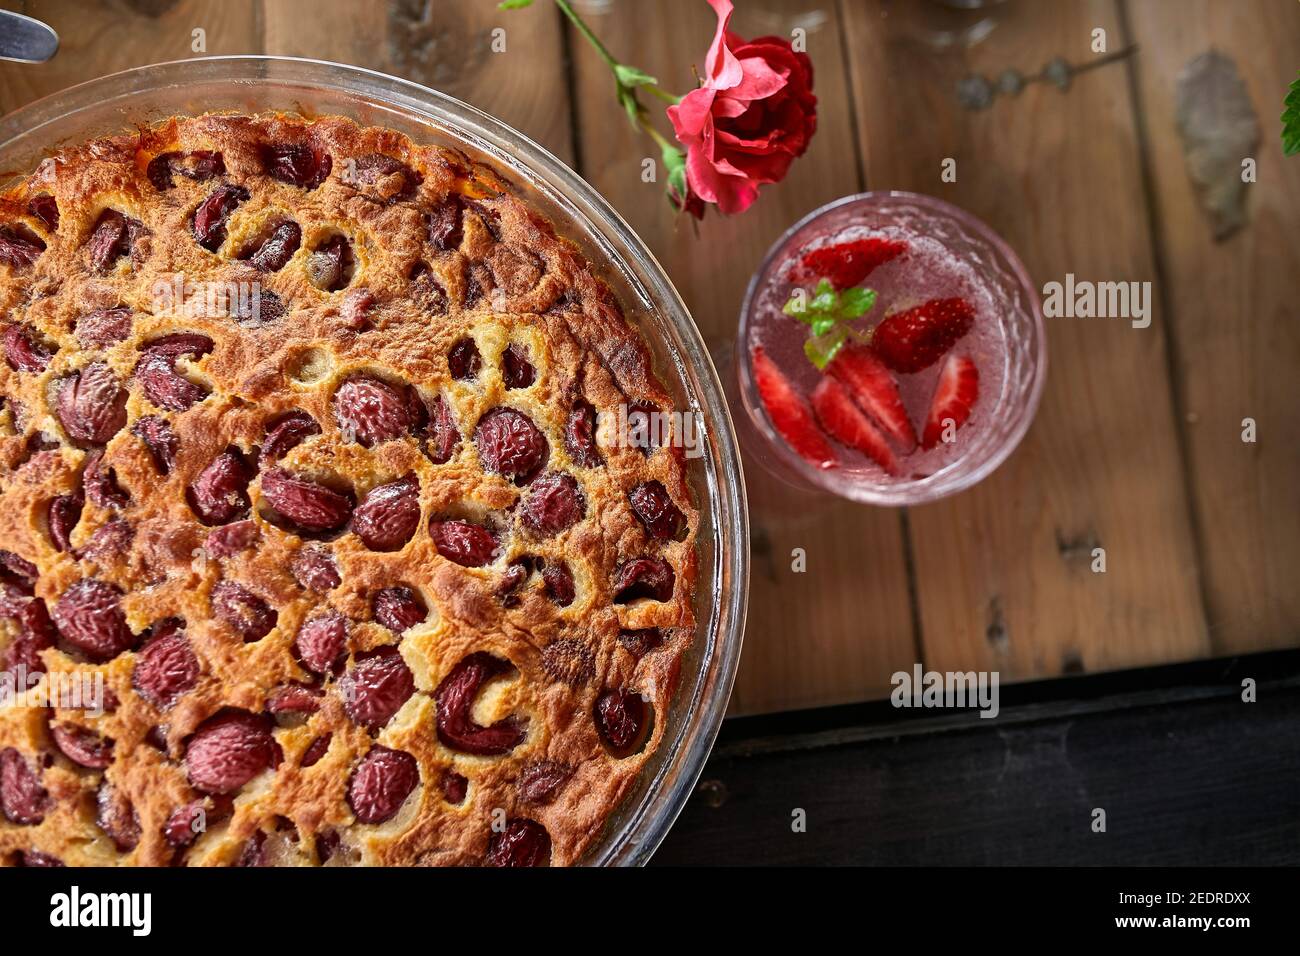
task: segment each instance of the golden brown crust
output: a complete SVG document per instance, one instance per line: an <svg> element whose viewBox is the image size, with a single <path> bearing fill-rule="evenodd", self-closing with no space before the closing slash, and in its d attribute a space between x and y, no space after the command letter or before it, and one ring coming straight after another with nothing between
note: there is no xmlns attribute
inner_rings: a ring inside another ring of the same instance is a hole
<svg viewBox="0 0 1300 956"><path fill-rule="evenodd" d="M270 862L315 864L321 834L342 838L332 861L385 865L481 863L487 854L494 816L535 819L550 834L552 864L579 860L663 737L657 720L642 751L619 760L601 740L592 712L602 689L630 689L667 714L682 654L692 641L698 512L691 503L681 454L668 447L645 453L602 432L599 466L579 466L565 447L566 416L578 401L606 416L639 402L670 411L673 401L654 375L646 347L585 259L490 170L454 152L339 118L209 115L174 119L134 137L97 141L61 152L0 199L0 225L46 243L31 266L0 259L0 325L25 327L54 353L43 372L0 362L0 548L37 566L34 594L52 609L74 583L90 577L117 585L135 647L93 664L64 640L39 654L47 670L102 674L118 705L101 716L63 708L0 710L0 752L12 747L31 763L49 796L40 824L20 824L0 814L0 859L13 863L34 850L74 864L232 864L261 830ZM329 607L349 618L349 670L359 653L396 642L417 689L387 725L371 733L348 718L336 678L325 679L322 707L305 720L281 718L273 732L283 758L234 793L234 814L215 822L185 851L166 842L162 829L175 808L203 797L187 779L186 742L202 722L227 707L261 714L274 687L315 680L291 650L300 624ZM420 523L401 551L373 552L350 530L325 536L343 582L325 595L305 589L291 571L293 555L310 539L274 523L260 489L266 463L248 488L257 540L245 550L215 558L185 492L213 459L233 445L253 463L273 420L292 409L308 412L321 428L277 463L290 472L363 497L372 487L413 474L419 479ZM538 535L521 526L517 505L528 489L484 469L473 437L475 422L498 405L526 413L550 445L546 469L574 475L585 500L584 518L557 535ZM86 503L66 551L57 550L47 518L52 498L77 492L94 446L67 433L57 400L70 373L104 362L129 390L125 423L102 448L129 504ZM450 403L460 438L451 460L436 465L426 439L413 435L364 447L340 428L332 401L340 382L363 373ZM514 715L528 721L524 741L502 756L474 756L444 746L436 731L435 689L464 657L483 650L515 667L480 692L472 714L484 726ZM141 643L152 625L179 616L201 670L195 688L161 711L132 688ZM379 825L358 824L346 795L357 761L375 744L410 753L419 765L420 784L395 817ZM214 343L209 355L178 360L176 370L211 393L184 411L153 406L134 375L145 344L175 331L200 332ZM160 297L179 277L193 289L243 281L280 297L285 313L258 321L183 312ZM484 567L462 567L439 554L427 528L431 518L468 518L498 531L501 553ZM211 591L223 579L243 583L277 611L276 627L248 644L212 614ZM643 556L666 558L676 575L672 599L615 603L614 578L623 562ZM268 176L265 144L301 144L332 160L332 171L313 189ZM658 480L685 516L685 532L667 540L653 538L628 504L630 490ZM200 246L191 227L196 206L226 182L247 189L215 254ZM396 584L416 588L431 608L428 619L399 637L373 619L373 594ZM508 567L524 556L572 568L577 597L565 608L549 597L535 561L512 601L498 593ZM114 761L103 771L72 763L52 740L51 723L89 728L114 742ZM342 233L355 259L347 287L326 293L312 284L306 264L312 248ZM141 827L137 847L121 853L96 820L96 795L106 782L129 803ZM128 253L97 271L87 241L106 208L139 222ZM282 269L265 273L239 258L286 218L301 228L301 245ZM221 153L224 172L198 181L179 174L162 190L151 180L150 163L161 154ZM129 335L103 347L78 341L77 319L119 305L131 310ZM164 476L133 425L151 414L168 420L178 440L174 464ZM568 776L549 799L530 803L520 791L520 774L546 760ZM475 381L452 380L448 349L465 336L474 338L483 363ZM537 369L532 386L506 389L501 354L515 342ZM90 557L82 549L112 519L130 523L130 545ZM356 163L377 153L419 173L418 185L384 170L359 184ZM440 250L429 223L452 195L461 233ZM658 628L663 644L639 657L618 639L622 630ZM0 666L12 661L21 623L0 619ZM449 769L469 779L464 804L450 805L440 783ZM29 205L34 196L53 196L60 218L52 230ZM299 766L307 745L328 732L330 748L310 769ZM422 262L444 296L419 285ZM363 321L357 319L361 288L373 299Z"/></svg>

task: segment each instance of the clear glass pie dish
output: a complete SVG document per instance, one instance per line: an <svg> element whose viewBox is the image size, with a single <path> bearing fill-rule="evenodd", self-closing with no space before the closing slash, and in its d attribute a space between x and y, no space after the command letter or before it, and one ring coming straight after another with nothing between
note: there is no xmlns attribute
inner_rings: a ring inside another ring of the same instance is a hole
<svg viewBox="0 0 1300 956"><path fill-rule="evenodd" d="M634 232L594 190L557 159L518 132L467 104L413 83L360 68L312 60L258 56L207 58L151 65L97 79L39 100L0 119L0 187L28 173L56 148L103 136L119 135L172 116L219 112L280 111L304 116L341 115L365 125L391 128L419 142L452 146L494 167L532 206L554 223L558 233L580 246L617 295L629 320L640 330L652 354L656 371L679 411L693 416L702 429L701 456L688 459L688 473L700 518L695 642L682 661L679 683L660 746L647 763L631 793L613 813L582 862L591 865L638 865L646 862L662 840L695 785L717 733L729 699L741 648L748 586L748 535L745 493L734 431L722 388L698 330L666 274Z"/></svg>

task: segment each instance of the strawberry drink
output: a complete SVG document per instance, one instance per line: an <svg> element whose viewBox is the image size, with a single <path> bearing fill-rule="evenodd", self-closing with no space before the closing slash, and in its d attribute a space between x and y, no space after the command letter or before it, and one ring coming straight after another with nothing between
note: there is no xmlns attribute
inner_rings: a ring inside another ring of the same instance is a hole
<svg viewBox="0 0 1300 956"><path fill-rule="evenodd" d="M986 476L1009 455L1027 430L1041 393L1046 357L1039 298L1016 255L983 224L947 203L919 195L891 192L847 197L817 211L793 227L770 252L748 290L737 344L741 394L761 446L752 450L778 474L797 484L810 484L856 500L882 504L912 504L953 494Z"/></svg>

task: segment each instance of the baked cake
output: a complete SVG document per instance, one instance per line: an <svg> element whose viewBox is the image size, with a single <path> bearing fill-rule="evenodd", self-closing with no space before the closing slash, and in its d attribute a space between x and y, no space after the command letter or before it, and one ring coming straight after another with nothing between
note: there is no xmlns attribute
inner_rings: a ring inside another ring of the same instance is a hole
<svg viewBox="0 0 1300 956"><path fill-rule="evenodd" d="M0 860L17 865L561 865L579 862L660 742L682 655L692 639L697 525L681 451L655 428L674 403L652 369L648 350L591 264L497 174L460 153L348 120L274 115L178 117L135 134L63 149L0 198L0 656L12 704L0 712Z"/></svg>

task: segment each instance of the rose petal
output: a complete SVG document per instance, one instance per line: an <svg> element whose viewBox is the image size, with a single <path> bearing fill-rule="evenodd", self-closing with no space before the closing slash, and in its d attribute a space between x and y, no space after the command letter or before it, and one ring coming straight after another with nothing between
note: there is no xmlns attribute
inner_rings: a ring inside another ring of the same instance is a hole
<svg viewBox="0 0 1300 956"><path fill-rule="evenodd" d="M742 69L742 80L732 88L728 88L727 95L736 99L751 100L767 99L780 91L787 85L788 71L783 73L773 69L764 60L754 57L748 57L738 61Z"/></svg>
<svg viewBox="0 0 1300 956"><path fill-rule="evenodd" d="M685 95L680 102L667 108L666 112L674 128L675 136L686 145L687 137L699 136L709 119L716 92L711 89L701 87Z"/></svg>
<svg viewBox="0 0 1300 956"><path fill-rule="evenodd" d="M688 153L687 164L687 179L692 189L706 201L716 203L722 212L729 214L742 212L752 204L757 197L758 189L756 185L747 181L744 176L731 174L740 172L727 161L711 161L703 149Z"/></svg>
<svg viewBox="0 0 1300 956"><path fill-rule="evenodd" d="M716 143L727 148L723 151L730 153L735 152L761 154L766 154L780 148L784 134L779 131L772 131L762 138L744 139L733 133L723 129L715 129Z"/></svg>
<svg viewBox="0 0 1300 956"><path fill-rule="evenodd" d="M715 97L711 111L715 118L725 118L729 119L741 117L752 106L752 101L740 100L725 95Z"/></svg>
<svg viewBox="0 0 1300 956"><path fill-rule="evenodd" d="M708 0L718 18L718 22L714 37L705 61L706 69L705 86L717 89L727 89L740 83L743 77L743 71L738 61L727 45L728 36L727 27L733 11L732 0Z"/></svg>

